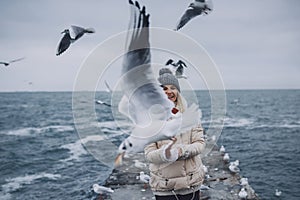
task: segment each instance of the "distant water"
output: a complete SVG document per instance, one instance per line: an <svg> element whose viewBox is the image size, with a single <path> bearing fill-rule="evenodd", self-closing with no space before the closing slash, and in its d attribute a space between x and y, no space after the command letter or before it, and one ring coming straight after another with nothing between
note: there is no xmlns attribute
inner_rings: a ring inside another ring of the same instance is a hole
<svg viewBox="0 0 300 200"><path fill-rule="evenodd" d="M111 168L97 160L82 146L82 142L90 142L99 138L96 131L88 137L83 138L78 136L74 123L72 109L72 92L39 92L37 93L0 93L0 196L0 200L52 199L96 199L90 187L95 183L103 183L110 173ZM246 90L244 91L227 91L227 112L224 129L217 143L224 145L232 160L240 159L241 174L249 179L250 184L262 199L275 199L275 188L282 191L281 199L300 199L299 189L300 185L300 150L299 146L300 136L300 90ZM103 139L118 143L125 137L113 121L113 117L109 107L95 104L95 112L98 118L98 123L90 122L92 127L101 128L107 137ZM203 114L203 127L208 128L210 121L210 98L208 92L198 90L197 94ZM109 103L109 94L100 91L96 96ZM107 152L109 156L113 152Z"/></svg>

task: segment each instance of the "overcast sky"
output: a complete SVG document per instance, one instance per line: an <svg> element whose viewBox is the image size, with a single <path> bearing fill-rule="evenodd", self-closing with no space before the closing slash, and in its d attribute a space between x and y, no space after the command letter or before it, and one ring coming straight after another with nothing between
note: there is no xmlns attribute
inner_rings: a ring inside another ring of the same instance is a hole
<svg viewBox="0 0 300 200"><path fill-rule="evenodd" d="M129 8L127 0L40 0L0 0L0 61L7 61L22 57L26 57L22 61L13 63L8 67L0 66L0 91L72 91L76 77L81 65L93 49L102 42L114 35L126 30L128 26L129 16ZM300 44L300 0L251 0L246 1L236 0L227 1L221 0L213 0L214 8L213 12L206 16L199 16L190 21L180 32L190 37L203 46L215 63L221 75L226 89L300 89ZM151 26L173 29L180 17L191 1L187 0L140 0L140 4L145 5L150 15ZM97 33L84 36L70 47L67 51L60 56L55 56L58 43L62 36L60 32L71 25L79 25L85 27L93 27Z"/></svg>

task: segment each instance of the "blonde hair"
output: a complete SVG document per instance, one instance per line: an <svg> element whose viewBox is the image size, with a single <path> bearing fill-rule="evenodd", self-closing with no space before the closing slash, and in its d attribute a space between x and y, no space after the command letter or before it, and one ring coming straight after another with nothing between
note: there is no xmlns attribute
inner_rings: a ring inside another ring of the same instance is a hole
<svg viewBox="0 0 300 200"><path fill-rule="evenodd" d="M187 103L185 99L180 93L179 91L178 93L176 103L176 108L179 109L179 110L182 114L185 110L187 106Z"/></svg>

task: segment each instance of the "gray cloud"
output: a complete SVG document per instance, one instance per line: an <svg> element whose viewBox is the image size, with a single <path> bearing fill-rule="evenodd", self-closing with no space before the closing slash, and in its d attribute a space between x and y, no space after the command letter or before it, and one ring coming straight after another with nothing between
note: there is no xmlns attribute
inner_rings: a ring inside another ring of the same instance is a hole
<svg viewBox="0 0 300 200"><path fill-rule="evenodd" d="M80 66L88 55L97 45L113 35L126 30L129 19L129 9L126 1L105 1L91 0L87 1L31 0L26 1L10 0L0 1L0 60L9 60L25 56L26 59L7 68L0 67L0 91L33 90L53 91L72 90L75 79ZM300 3L296 0L260 0L244 1L234 0L230 1L214 0L214 10L210 15L196 18L189 22L180 32L192 38L204 47L218 66L224 81L225 87L229 89L246 88L300 88L299 75L300 70L299 49L300 34L299 15ZM179 0L153 1L140 0L141 4L145 4L151 15L151 26L172 29L190 2ZM72 24L96 28L96 33L82 38L72 45L70 49L59 57L55 56L56 48L61 37L60 32ZM162 62L162 57L157 59Z"/></svg>

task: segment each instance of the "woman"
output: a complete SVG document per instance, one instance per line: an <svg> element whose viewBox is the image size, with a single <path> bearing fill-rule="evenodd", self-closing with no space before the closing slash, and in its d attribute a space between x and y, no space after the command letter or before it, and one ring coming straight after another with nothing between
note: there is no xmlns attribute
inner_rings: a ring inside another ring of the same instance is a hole
<svg viewBox="0 0 300 200"><path fill-rule="evenodd" d="M152 190L155 196L156 200L199 200L199 189L204 179L204 173L201 159L199 155L205 148L205 143L203 137L203 129L200 124L199 124L190 130L174 137L170 140L165 140L152 143L145 147L145 156L149 163L150 173L151 177L150 184ZM160 70L158 79L162 86L167 98L173 102L175 106L180 112L184 112L186 105L180 93L180 86L178 81L169 69L165 68Z"/></svg>

